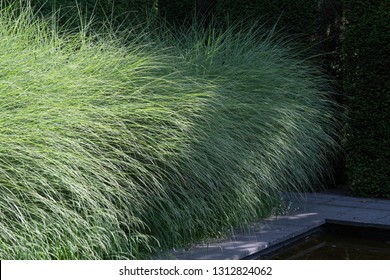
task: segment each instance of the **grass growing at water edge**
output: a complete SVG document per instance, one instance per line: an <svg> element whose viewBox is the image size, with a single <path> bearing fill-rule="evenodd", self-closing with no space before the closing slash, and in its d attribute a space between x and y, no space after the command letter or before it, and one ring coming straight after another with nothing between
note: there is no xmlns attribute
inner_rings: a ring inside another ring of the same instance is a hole
<svg viewBox="0 0 390 280"><path fill-rule="evenodd" d="M315 68L300 61L285 41L271 36L259 36L263 30L251 28L239 30L233 26L219 32L197 28L175 36L167 30L154 37L154 30L132 31L125 42L108 33L83 32L69 35L65 30L55 31L49 22L39 20L27 10L17 15L9 9L2 9L0 20L0 96L0 242L2 259L104 259L142 258L169 248L185 245L201 238L215 235L229 227L246 223L268 214L278 203L281 192L310 189L326 173L329 159L335 151L336 124L334 120L335 109L326 80Z"/></svg>

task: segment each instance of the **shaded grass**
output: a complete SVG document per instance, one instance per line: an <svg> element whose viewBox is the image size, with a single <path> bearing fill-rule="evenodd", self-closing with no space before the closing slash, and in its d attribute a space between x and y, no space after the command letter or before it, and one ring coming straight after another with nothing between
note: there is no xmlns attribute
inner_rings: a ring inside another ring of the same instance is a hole
<svg viewBox="0 0 390 280"><path fill-rule="evenodd" d="M88 30L75 34L55 31L49 22L37 20L28 10L16 15L11 9L2 9L0 21L0 216L1 259L108 259L143 258L175 246L181 246L206 237L218 235L231 226L242 225L269 214L278 203L281 192L310 189L321 182L321 176L328 171L329 158L335 151L335 106L329 96L328 83L318 70L298 59L291 47L291 42L278 39L260 29L231 26L225 31L205 30L198 28L173 34L165 27L161 32L145 29L129 30L124 41L112 33L98 33Z"/></svg>

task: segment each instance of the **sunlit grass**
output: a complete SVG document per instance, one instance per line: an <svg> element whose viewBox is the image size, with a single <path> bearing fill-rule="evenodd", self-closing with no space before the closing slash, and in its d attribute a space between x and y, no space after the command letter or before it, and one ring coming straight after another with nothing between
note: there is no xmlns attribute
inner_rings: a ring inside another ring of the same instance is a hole
<svg viewBox="0 0 390 280"><path fill-rule="evenodd" d="M335 140L334 104L329 97L327 82L315 68L300 61L288 43L258 29L245 29L232 26L222 33L195 27L185 33L171 33L166 29L156 35L154 30L140 29L129 30L126 39L118 39L111 33L82 32L75 34L54 30L52 22L40 21L28 10L16 15L10 9L2 9L0 16L0 259L94 259L143 258L169 248L185 245L201 238L217 235L232 226L244 224L267 215L279 202L281 192L310 189L321 182L321 178L328 170L328 162L336 147Z"/></svg>

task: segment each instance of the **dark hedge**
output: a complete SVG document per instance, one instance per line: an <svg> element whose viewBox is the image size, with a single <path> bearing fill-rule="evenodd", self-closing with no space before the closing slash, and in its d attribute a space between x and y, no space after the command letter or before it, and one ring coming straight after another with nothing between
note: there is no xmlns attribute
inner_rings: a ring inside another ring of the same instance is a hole
<svg viewBox="0 0 390 280"><path fill-rule="evenodd" d="M389 75L390 63L390 1L386 0L375 1L371 0L344 0L344 8L346 21L343 44L344 64L344 88L347 95L348 121L346 144L347 162L346 166L348 179L351 190L355 195L390 198L390 79Z"/></svg>

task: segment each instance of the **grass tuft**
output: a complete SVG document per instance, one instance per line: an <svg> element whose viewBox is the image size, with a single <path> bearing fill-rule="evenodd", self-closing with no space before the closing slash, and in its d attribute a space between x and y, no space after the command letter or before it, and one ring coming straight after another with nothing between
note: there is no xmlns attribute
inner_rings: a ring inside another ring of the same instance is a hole
<svg viewBox="0 0 390 280"><path fill-rule="evenodd" d="M217 235L233 226L244 224L269 214L278 203L283 192L308 190L322 182L322 176L329 170L329 160L336 150L335 104L330 97L329 83L316 68L298 58L290 42L259 29L231 26L222 31L194 27L190 30L173 33L166 28L157 31L146 28L129 30L125 40L113 32L99 33L83 28L76 34L54 28L52 22L38 19L29 9L16 13L10 8L0 10L0 259L106 259L145 258L166 249L191 243L202 238Z"/></svg>

